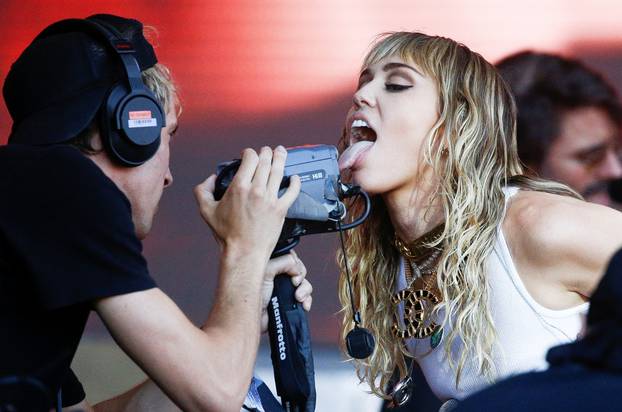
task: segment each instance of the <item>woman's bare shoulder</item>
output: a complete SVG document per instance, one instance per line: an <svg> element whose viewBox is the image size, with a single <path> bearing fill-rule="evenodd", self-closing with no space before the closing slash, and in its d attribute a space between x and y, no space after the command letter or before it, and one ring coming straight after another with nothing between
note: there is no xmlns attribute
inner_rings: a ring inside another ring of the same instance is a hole
<svg viewBox="0 0 622 412"><path fill-rule="evenodd" d="M572 282L578 282L577 279L602 272L611 256L622 244L622 213L613 209L566 196L534 191L521 190L509 202L503 228L519 257L533 267L542 269L553 268L552 272L558 272L562 278L568 272Z"/></svg>
<svg viewBox="0 0 622 412"><path fill-rule="evenodd" d="M622 230L622 213L611 208L567 196L535 191L521 190L509 202L504 225L509 224L508 228L519 229L520 234L529 240L537 243L546 242L559 243L578 239L567 236L581 234L602 236L603 232L608 233L615 233L622 241L622 231L614 232L613 227Z"/></svg>

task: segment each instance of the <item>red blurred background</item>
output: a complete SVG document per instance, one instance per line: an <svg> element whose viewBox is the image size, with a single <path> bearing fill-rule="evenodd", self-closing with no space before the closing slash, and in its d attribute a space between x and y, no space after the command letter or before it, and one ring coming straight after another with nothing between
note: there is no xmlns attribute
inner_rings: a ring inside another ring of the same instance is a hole
<svg viewBox="0 0 622 412"><path fill-rule="evenodd" d="M5 1L0 2L0 14L4 22L0 27L0 78L2 82L12 62L42 28L56 20L105 12L136 18L157 29L156 51L161 61L170 67L180 87L184 107L179 132L173 147L173 169L175 183L165 196L152 236L145 242L145 250L152 272L159 283L197 323L202 322L209 308L215 283L217 252L209 232L198 216L192 197L192 187L213 172L218 162L235 157L243 147L280 144L335 143L357 78L359 63L368 45L378 33L393 30L417 30L450 37L462 42L494 62L506 54L526 48L558 52L577 56L606 74L619 90L622 84L622 2L601 0L585 1L569 0L506 2L487 0L462 1L454 0L437 1L316 0L306 2L289 0L169 1L156 0L112 1ZM334 263L335 238L325 235L303 240L299 250L309 267L309 277L315 285L314 309L311 315L311 326L316 342L330 344L337 343L338 325L336 290L337 272ZM0 143L6 142L11 122L3 102L0 106ZM92 321L87 332L93 336L105 333L97 321Z"/></svg>

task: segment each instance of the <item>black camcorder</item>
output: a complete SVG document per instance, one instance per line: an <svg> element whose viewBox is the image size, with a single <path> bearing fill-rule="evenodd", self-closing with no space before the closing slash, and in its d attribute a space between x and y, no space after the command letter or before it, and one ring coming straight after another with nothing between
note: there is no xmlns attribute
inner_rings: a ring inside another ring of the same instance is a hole
<svg viewBox="0 0 622 412"><path fill-rule="evenodd" d="M283 180L281 184L281 191L288 187L290 176L299 175L301 182L300 194L288 210L283 227L272 257L283 255L299 243L301 236L313 234L347 230L361 224L368 217L371 207L370 197L358 187L341 182L338 164L338 152L336 147L328 145L306 145L288 148ZM272 361L277 392L281 399L283 411L292 412L313 412L315 408L315 393L314 370L309 328L305 312L294 297L295 290L288 276L279 274L275 279L273 295L270 300L268 312L269 320L268 327ZM239 159L219 164L214 194L216 200L220 200L237 172L241 162ZM347 198L361 195L365 200L366 207L363 213L346 224L341 224L347 213L343 200Z"/></svg>
<svg viewBox="0 0 622 412"><path fill-rule="evenodd" d="M288 148L283 180L281 184L282 192L288 186L290 177L297 174L300 178L301 190L299 195L288 211L273 257L283 254L295 246L303 235L332 232L339 229L339 221L346 216L346 208L342 200L362 193L366 198L368 203L365 214L350 223L341 225L341 230L346 230L356 226L364 221L370 210L368 198L360 190L357 186L341 183L338 165L338 152L335 146L327 145L307 145ZM216 200L220 200L233 178L239 167L241 161L238 159L218 165L216 184L214 194Z"/></svg>

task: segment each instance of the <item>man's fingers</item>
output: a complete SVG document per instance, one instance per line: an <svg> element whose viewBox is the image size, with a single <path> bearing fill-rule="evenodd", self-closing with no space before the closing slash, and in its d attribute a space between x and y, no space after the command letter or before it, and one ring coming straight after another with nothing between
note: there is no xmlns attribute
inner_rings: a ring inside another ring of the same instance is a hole
<svg viewBox="0 0 622 412"><path fill-rule="evenodd" d="M287 274L293 277L299 277L303 278L306 274L306 268L300 259L295 255L290 253L279 257L271 259L268 263L266 271L269 276L273 277L279 274Z"/></svg>
<svg viewBox="0 0 622 412"><path fill-rule="evenodd" d="M209 195L210 200L214 200L215 183L217 178L217 174L213 174L207 178L203 183L204 186L203 189L206 195Z"/></svg>
<svg viewBox="0 0 622 412"><path fill-rule="evenodd" d="M298 275L294 275L291 277L291 281L294 286L297 287L302 283L306 276L307 272L306 267L302 261L298 256L296 252L293 249L289 251L289 254L293 256L297 262L296 262L299 267L298 271L300 271Z"/></svg>
<svg viewBox="0 0 622 412"><path fill-rule="evenodd" d="M216 176L217 175L213 174L204 181L198 185L194 188L194 192L195 198L203 216L211 210L211 206L215 203L214 195Z"/></svg>
<svg viewBox="0 0 622 412"><path fill-rule="evenodd" d="M283 177L284 173L284 169L287 153L283 146L277 146L273 152L272 163L271 167L270 176L268 180L268 191L271 193L277 193L281 184Z"/></svg>
<svg viewBox="0 0 622 412"><path fill-rule="evenodd" d="M206 179L195 187L195 195L197 198L200 194L203 198L207 198L213 201L214 197L213 194L215 187L216 175L212 174Z"/></svg>
<svg viewBox="0 0 622 412"><path fill-rule="evenodd" d="M312 304L312 296L308 296L302 303L303 309L308 312L309 311L310 311Z"/></svg>
<svg viewBox="0 0 622 412"><path fill-rule="evenodd" d="M304 279L301 284L297 288L295 292L295 297L299 302L303 302L309 297L312 295L313 288L311 284L308 280Z"/></svg>
<svg viewBox="0 0 622 412"><path fill-rule="evenodd" d="M298 196L299 192L300 192L301 184L299 176L295 175L290 177L290 182L288 187L279 200L286 208L286 211L291 206Z"/></svg>
<svg viewBox="0 0 622 412"><path fill-rule="evenodd" d="M252 149L248 148L243 150L241 163L232 181L232 185L235 184L243 184L249 185L256 171L259 160L257 153Z"/></svg>
<svg viewBox="0 0 622 412"><path fill-rule="evenodd" d="M265 190L271 170L273 156L272 151L269 147L265 146L260 150L258 161L258 164L253 177L253 187L263 192Z"/></svg>

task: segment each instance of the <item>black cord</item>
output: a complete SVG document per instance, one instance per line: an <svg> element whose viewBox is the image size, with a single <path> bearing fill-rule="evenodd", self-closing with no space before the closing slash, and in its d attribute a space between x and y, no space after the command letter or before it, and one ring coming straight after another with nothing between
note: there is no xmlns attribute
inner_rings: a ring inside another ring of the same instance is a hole
<svg viewBox="0 0 622 412"><path fill-rule="evenodd" d="M348 230L360 225L366 220L370 213L371 209L371 200L368 194L363 191L361 191L352 196L363 196L365 203L365 209L361 215L352 222L344 225L344 226L339 225L340 230ZM354 199L357 200L359 199Z"/></svg>
<svg viewBox="0 0 622 412"><path fill-rule="evenodd" d="M337 222L341 244L344 260L347 278L348 287L352 310L353 310L353 319L357 327L360 322L360 317L358 311L356 311L353 299L353 294L352 290L350 273L343 235L343 230L341 224L341 218Z"/></svg>

